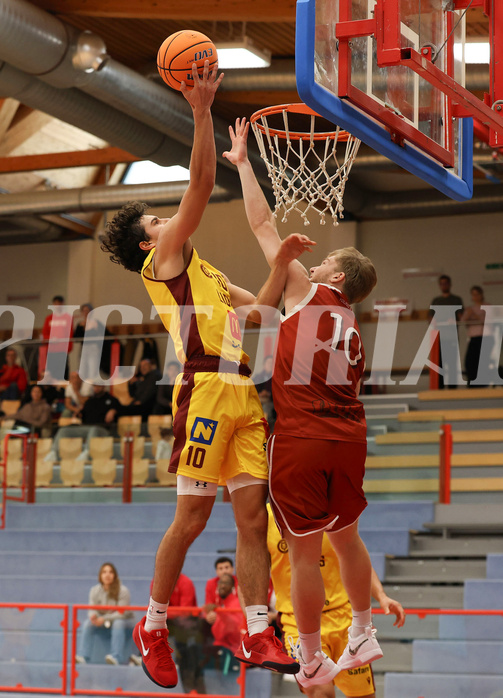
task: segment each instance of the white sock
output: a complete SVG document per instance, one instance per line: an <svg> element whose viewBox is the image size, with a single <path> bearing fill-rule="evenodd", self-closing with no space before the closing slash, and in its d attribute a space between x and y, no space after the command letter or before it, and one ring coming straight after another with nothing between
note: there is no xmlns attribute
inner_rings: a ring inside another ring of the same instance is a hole
<svg viewBox="0 0 503 698"><path fill-rule="evenodd" d="M245 608L247 620L247 627L249 636L263 632L268 628L268 609L266 605L252 605Z"/></svg>
<svg viewBox="0 0 503 698"><path fill-rule="evenodd" d="M321 644L321 629L313 633L299 633L299 637L302 655L305 663L310 663L315 657L315 652L321 652L322 649Z"/></svg>
<svg viewBox="0 0 503 698"><path fill-rule="evenodd" d="M350 629L350 633L351 637L355 637L363 633L366 627L372 625L372 608L362 611L357 612L353 610L352 617L352 624Z"/></svg>
<svg viewBox="0 0 503 698"><path fill-rule="evenodd" d="M145 632L150 632L153 630L166 629L167 611L168 604L161 604L157 602L151 597L150 598L149 607L146 615L145 628Z"/></svg>

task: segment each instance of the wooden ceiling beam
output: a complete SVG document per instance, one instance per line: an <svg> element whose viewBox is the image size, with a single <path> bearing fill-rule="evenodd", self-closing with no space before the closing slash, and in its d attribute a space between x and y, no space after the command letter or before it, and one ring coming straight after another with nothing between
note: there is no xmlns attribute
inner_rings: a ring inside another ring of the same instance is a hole
<svg viewBox="0 0 503 698"><path fill-rule="evenodd" d="M93 149L85 151L76 151L20 156L0 157L0 173L24 172L66 168L135 162L141 159L118 148L110 147L101 149Z"/></svg>
<svg viewBox="0 0 503 698"><path fill-rule="evenodd" d="M73 217L69 218L62 216L49 214L41 216L42 219L46 221L51 222L61 227L84 236L91 238L93 238L95 233L95 228L91 228L84 223L80 224L77 219Z"/></svg>
<svg viewBox="0 0 503 698"><path fill-rule="evenodd" d="M31 111L27 116L10 127L0 142L0 156L5 156L13 151L29 139L49 122L54 118L40 111Z"/></svg>
<svg viewBox="0 0 503 698"><path fill-rule="evenodd" d="M10 98L6 98L1 101L0 112L0 140L10 127L15 116L20 103L16 99Z"/></svg>
<svg viewBox="0 0 503 698"><path fill-rule="evenodd" d="M66 15L72 14L89 16L146 19L164 19L204 21L257 21L286 22L295 21L295 0L246 0L191 0L190 4L173 2L165 3L154 0L78 0L38 0L37 5L51 12Z"/></svg>

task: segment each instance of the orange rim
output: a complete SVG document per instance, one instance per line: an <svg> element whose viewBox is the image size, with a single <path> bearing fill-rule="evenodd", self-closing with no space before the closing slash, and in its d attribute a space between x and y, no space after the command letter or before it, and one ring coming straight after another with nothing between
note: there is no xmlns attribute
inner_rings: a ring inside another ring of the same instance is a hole
<svg viewBox="0 0 503 698"><path fill-rule="evenodd" d="M250 123L255 126L264 136L267 132L272 135L287 140L287 134L286 130L276 129L268 127L267 130L260 120L264 116L270 116L280 114L284 112L312 115L322 118L319 114L303 103L294 103L267 107L257 111L250 117ZM293 140L325 140L329 139L333 140L337 137L338 140L344 142L353 136L350 133L342 129L337 132L336 131L312 133L307 131L301 132L289 131L288 136Z"/></svg>

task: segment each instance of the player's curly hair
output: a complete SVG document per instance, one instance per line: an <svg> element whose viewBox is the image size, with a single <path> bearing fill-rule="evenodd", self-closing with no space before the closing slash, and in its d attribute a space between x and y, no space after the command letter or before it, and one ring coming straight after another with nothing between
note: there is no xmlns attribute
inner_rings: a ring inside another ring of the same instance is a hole
<svg viewBox="0 0 503 698"><path fill-rule="evenodd" d="M104 234L99 237L102 250L110 253L110 260L125 267L128 271L141 272L147 253L138 247L141 241L148 241L148 237L140 220L149 208L147 204L137 201L133 201L124 205L107 225Z"/></svg>

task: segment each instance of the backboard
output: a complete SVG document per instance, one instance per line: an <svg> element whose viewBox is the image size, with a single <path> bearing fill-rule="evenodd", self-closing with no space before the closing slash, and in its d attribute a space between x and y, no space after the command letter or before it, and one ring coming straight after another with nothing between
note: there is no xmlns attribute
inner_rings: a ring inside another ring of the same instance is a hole
<svg viewBox="0 0 503 698"><path fill-rule="evenodd" d="M483 122L491 129L494 112L464 88L463 50L455 54L454 45L464 46L465 29L463 9L454 9L455 0L297 0L296 65L297 88L303 101L323 116L351 133L376 150L454 199L462 201L471 198L473 189L473 121L470 115L479 113L471 105L476 102L492 114Z"/></svg>

